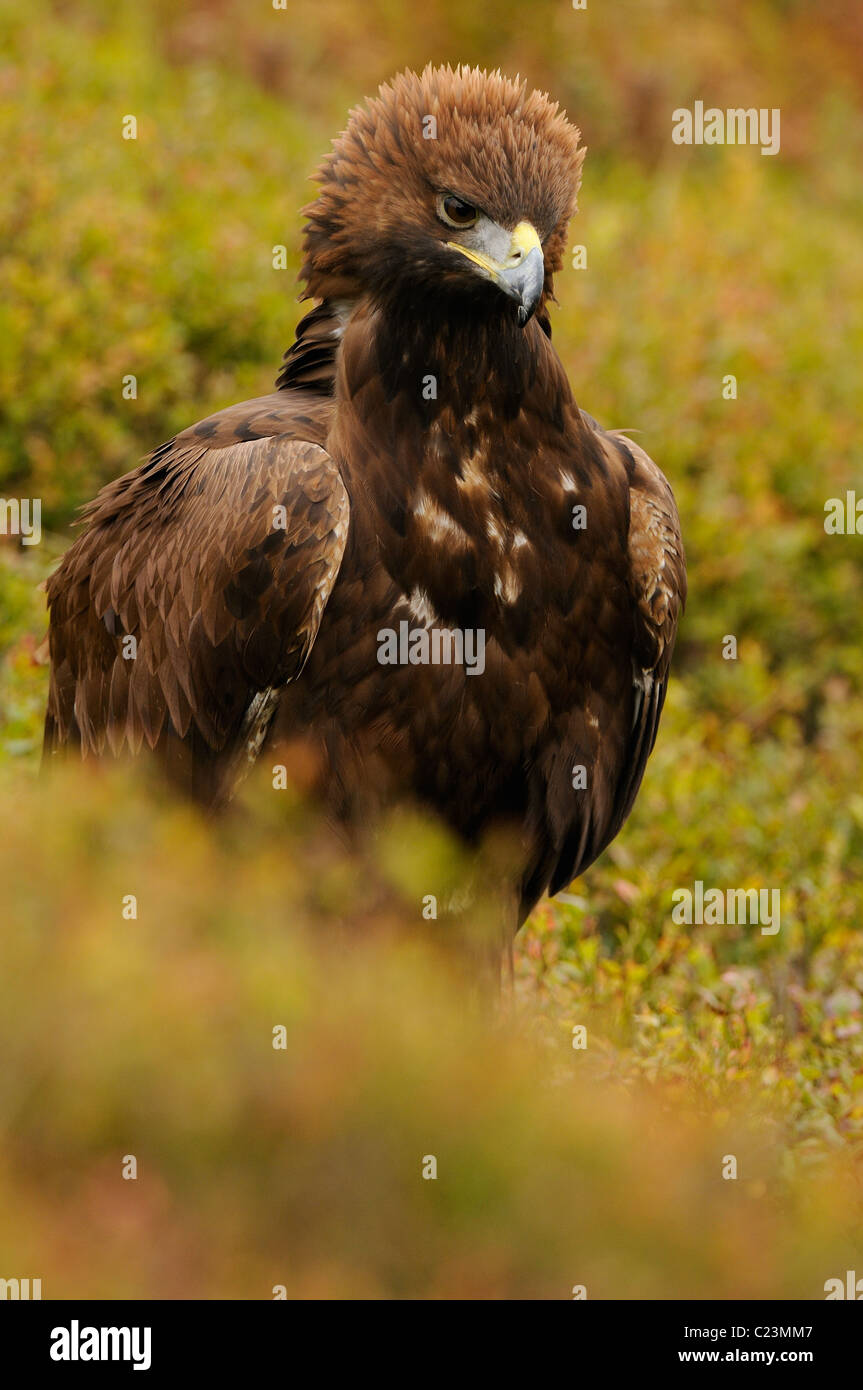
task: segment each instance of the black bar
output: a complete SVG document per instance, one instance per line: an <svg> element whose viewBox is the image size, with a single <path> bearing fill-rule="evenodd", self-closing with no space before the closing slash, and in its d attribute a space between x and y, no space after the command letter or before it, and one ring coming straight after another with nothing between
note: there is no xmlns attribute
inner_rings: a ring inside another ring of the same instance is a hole
<svg viewBox="0 0 863 1390"><path fill-rule="evenodd" d="M50 1372L52 1379L124 1374L155 1377L188 1371L199 1381L269 1367L291 1377L312 1359L329 1379L340 1357L357 1375L373 1366L397 1368L402 1377L421 1372L424 1380L439 1364L442 1377L452 1377L455 1339L460 1370L475 1362L487 1373L497 1367L512 1372L514 1357L528 1355L538 1374L546 1353L571 1364L573 1376L590 1368L593 1375L664 1372L673 1367L697 1375L703 1366L725 1370L754 1366L771 1371L792 1365L823 1375L855 1363L863 1328L860 1312L829 1302L592 1302L586 1299L556 1310L552 1304L520 1302L516 1309L489 1303L230 1302L56 1301L0 1304L0 1334L4 1366L17 1366L16 1383L23 1384L28 1374ZM92 1349L127 1359L83 1359ZM80 1359L52 1359L55 1350ZM119 1330L103 1338L101 1328ZM403 1337L411 1350L406 1360Z"/></svg>

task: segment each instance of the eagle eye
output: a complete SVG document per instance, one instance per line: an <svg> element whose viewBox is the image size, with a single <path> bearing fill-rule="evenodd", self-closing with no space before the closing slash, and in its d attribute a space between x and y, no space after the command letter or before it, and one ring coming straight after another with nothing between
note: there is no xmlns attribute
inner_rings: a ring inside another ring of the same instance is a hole
<svg viewBox="0 0 863 1390"><path fill-rule="evenodd" d="M450 226L461 229L471 227L476 223L479 214L477 208L455 194L444 194L438 200L438 214L443 221Z"/></svg>

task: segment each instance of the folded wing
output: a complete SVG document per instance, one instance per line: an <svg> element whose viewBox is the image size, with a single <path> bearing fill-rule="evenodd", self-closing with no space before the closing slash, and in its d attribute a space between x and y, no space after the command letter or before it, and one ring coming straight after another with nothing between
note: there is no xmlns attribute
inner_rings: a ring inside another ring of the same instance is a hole
<svg viewBox="0 0 863 1390"><path fill-rule="evenodd" d="M158 450L144 465L105 488L85 514L86 528L49 580L51 679L45 737L46 754L72 744L86 755L172 746L184 743L192 763L211 763L236 754L238 742L261 731L256 727L278 689L299 674L312 646L341 563L348 533L349 501L337 467L320 444L296 437L298 406L277 393L203 421ZM323 434L312 418L303 432Z"/></svg>

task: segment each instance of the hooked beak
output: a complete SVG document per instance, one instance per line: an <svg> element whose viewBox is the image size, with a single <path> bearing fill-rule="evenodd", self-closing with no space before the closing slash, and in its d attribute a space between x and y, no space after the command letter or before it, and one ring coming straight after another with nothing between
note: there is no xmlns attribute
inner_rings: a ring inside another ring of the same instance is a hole
<svg viewBox="0 0 863 1390"><path fill-rule="evenodd" d="M498 262L480 252L453 241L446 243L467 257L484 277L492 281L509 297L518 303L518 321L523 327L532 316L542 296L544 285L544 258L539 237L533 226L525 221L518 224L513 232L507 256L503 262Z"/></svg>

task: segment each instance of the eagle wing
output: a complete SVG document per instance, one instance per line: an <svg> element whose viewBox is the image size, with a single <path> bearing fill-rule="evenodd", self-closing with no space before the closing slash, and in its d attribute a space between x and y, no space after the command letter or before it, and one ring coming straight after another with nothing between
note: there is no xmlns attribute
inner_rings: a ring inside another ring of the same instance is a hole
<svg viewBox="0 0 863 1390"><path fill-rule="evenodd" d="M610 462L624 462L629 482L629 520L626 556L632 620L632 715L624 738L618 742L617 728L598 732L605 746L598 763L615 771L613 776L597 778L590 791L585 814L573 824L556 855L547 892L553 896L587 868L618 833L634 803L657 733L679 619L686 600L686 568L677 507L670 487L660 469L641 448L620 432L605 431L582 411Z"/></svg>
<svg viewBox="0 0 863 1390"><path fill-rule="evenodd" d="M310 395L277 392L205 419L160 448L139 468L105 488L85 513L86 528L49 580L51 679L45 737L47 754L71 743L87 754L137 752L144 743L184 763L197 793L215 794L216 774L247 740L259 743L277 701L276 691L297 676L308 657L342 561L349 525L349 500L337 466L323 447L326 408Z"/></svg>
<svg viewBox="0 0 863 1390"><path fill-rule="evenodd" d="M614 431L609 436L631 464L628 554L634 611L633 681L635 692L632 726L622 777L616 790L612 836L616 834L632 808L648 758L654 745L667 688L668 675L678 624L686 600L686 567L678 513L672 490L660 469L638 444Z"/></svg>

